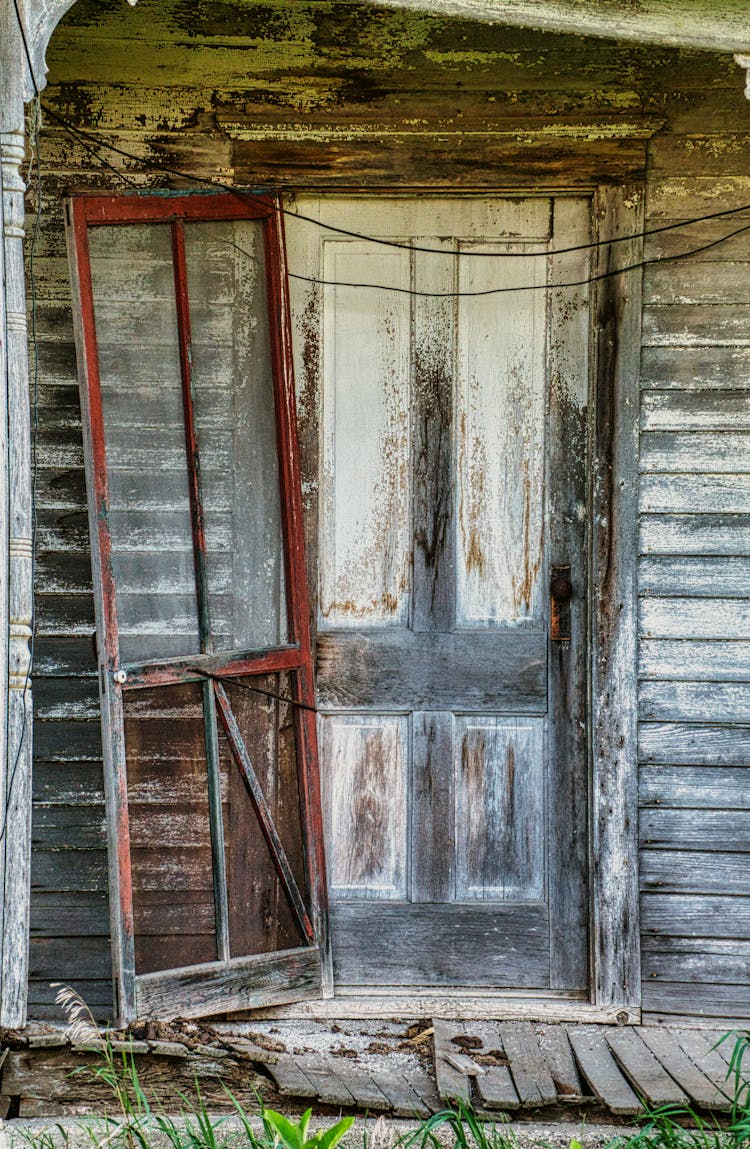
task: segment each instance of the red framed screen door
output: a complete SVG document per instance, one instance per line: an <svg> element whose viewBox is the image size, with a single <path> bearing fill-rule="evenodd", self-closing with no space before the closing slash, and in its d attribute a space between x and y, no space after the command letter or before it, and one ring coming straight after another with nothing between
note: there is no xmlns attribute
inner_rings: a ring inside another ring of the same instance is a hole
<svg viewBox="0 0 750 1149"><path fill-rule="evenodd" d="M301 999L329 992L325 870L321 826L314 701L282 217L275 197L191 194L158 196L74 197L66 207L73 276L98 641L109 853L111 916L118 1017L199 1016Z"/></svg>

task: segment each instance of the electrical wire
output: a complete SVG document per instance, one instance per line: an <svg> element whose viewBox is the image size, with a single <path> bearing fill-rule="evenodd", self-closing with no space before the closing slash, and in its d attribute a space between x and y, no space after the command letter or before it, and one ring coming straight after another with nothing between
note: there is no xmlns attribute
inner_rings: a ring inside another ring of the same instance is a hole
<svg viewBox="0 0 750 1149"><path fill-rule="evenodd" d="M244 189L220 180L196 175L155 160L144 163L142 158L72 123L46 104L41 104L44 112L70 134L74 132L96 147L105 148L117 155L136 162L147 171L160 171L200 186L225 191L244 201L249 199L268 206L270 214L277 210L276 204L264 199L261 192ZM524 257L546 257L596 249L621 243L641 240L670 231L741 214L750 210L750 202L734 207L601 240L554 249L545 248L539 251L481 252L469 250L462 252L462 257L508 259ZM281 205L280 211L287 218L312 224L323 230L379 245L406 251L446 256L446 249L404 242L340 227Z"/></svg>

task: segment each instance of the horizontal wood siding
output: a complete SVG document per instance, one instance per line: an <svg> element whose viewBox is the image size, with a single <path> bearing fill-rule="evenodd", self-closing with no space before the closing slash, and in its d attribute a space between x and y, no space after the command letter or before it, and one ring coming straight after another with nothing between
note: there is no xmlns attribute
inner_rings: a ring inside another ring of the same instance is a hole
<svg viewBox="0 0 750 1149"><path fill-rule="evenodd" d="M720 1018L750 1016L750 662L750 334L746 304L750 279L750 233L743 233L680 262L648 267L644 274L644 318L641 407L639 716L642 970L644 1011L662 1014L689 1014ZM728 117L736 131L725 134L716 92L693 93L680 111L676 104L685 94L675 92L670 101L672 131L652 140L647 204L650 227L730 207L749 199L743 157L750 140L747 101L737 101ZM658 258L714 242L749 223L745 214L654 235L647 243L647 256Z"/></svg>
<svg viewBox="0 0 750 1149"><path fill-rule="evenodd" d="M299 186L567 189L643 178L647 160L647 222L654 227L750 202L750 104L742 96L742 77L730 56L613 43L447 19L433 15L307 0L191 5L172 0L135 6L78 0L51 40L46 101L57 112L149 163L236 183ZM747 835L739 813L750 805L744 774L750 760L750 231L681 262L648 268L644 276L641 431L640 732L644 1007L661 1013L750 1011L750 887L745 883ZM34 227L35 193L29 195L37 326L37 509L34 824L30 1013L39 1018L54 1012L52 979L76 985L99 1015L107 1016L111 999L102 772L82 444L61 199L75 189L192 186L191 182L106 151L99 160L84 140L74 141L48 115L42 136L43 194L40 224ZM750 222L748 213L660 233L647 240L645 256L658 258L705 245ZM301 433L310 461L316 454L306 402L315 387L301 379Z"/></svg>

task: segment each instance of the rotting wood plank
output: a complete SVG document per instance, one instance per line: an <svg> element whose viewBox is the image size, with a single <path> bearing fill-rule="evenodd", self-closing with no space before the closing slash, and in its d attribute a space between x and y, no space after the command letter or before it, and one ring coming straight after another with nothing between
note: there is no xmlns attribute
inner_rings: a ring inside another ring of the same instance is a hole
<svg viewBox="0 0 750 1149"><path fill-rule="evenodd" d="M500 1034L504 1051L509 1060L512 1077L522 1106L538 1106L554 1103L557 1099L557 1090L540 1050L532 1024L528 1022L507 1022L500 1025Z"/></svg>
<svg viewBox="0 0 750 1149"><path fill-rule="evenodd" d="M392 1106L390 1101L378 1084L373 1079L367 1068L348 1064L342 1059L336 1059L335 1070L335 1075L338 1080L351 1094L358 1109L375 1111L391 1110ZM333 1058L325 1064L333 1067ZM319 1064L316 1058L315 1065Z"/></svg>
<svg viewBox="0 0 750 1149"><path fill-rule="evenodd" d="M269 1065L268 1069L276 1084L281 1095L306 1098L317 1098L317 1088L305 1073L297 1059L291 1056L281 1056L275 1063Z"/></svg>
<svg viewBox="0 0 750 1149"><path fill-rule="evenodd" d="M682 1048L673 1033L668 1028L653 1026L636 1027L635 1032L669 1073L687 1093L693 1102L702 1107L724 1111L731 1109L731 1103L725 1092L718 1089L698 1067Z"/></svg>
<svg viewBox="0 0 750 1149"><path fill-rule="evenodd" d="M687 1096L666 1071L633 1028L602 1027L602 1031L619 1064L631 1081L637 1093L644 1098L653 1106L686 1104L689 1100Z"/></svg>
<svg viewBox="0 0 750 1149"><path fill-rule="evenodd" d="M455 1068L448 1058L456 1053L461 1048L453 1043L453 1038L466 1034L467 1025L434 1019L433 1024L434 1028L433 1043L437 1089L441 1098L446 1101L471 1101L471 1078Z"/></svg>
<svg viewBox="0 0 750 1149"><path fill-rule="evenodd" d="M471 1025L472 1035L476 1035L482 1042L481 1049L475 1050L477 1057L480 1053L483 1058L481 1065L484 1072L477 1077L477 1089L486 1109L511 1111L520 1108L520 1102L508 1064L499 1063L507 1060L501 1039L499 1025L492 1023L475 1023ZM499 1064L490 1064L483 1059L494 1054Z"/></svg>
<svg viewBox="0 0 750 1149"><path fill-rule="evenodd" d="M728 1065L721 1052L722 1045L716 1045L723 1035L720 1031L713 1032L709 1030L672 1026L670 1032L680 1047L701 1072L715 1087L718 1091L731 1097L733 1088L728 1071Z"/></svg>
<svg viewBox="0 0 750 1149"><path fill-rule="evenodd" d="M370 1076L373 1082L387 1098L395 1116L400 1117L426 1117L433 1111L429 1108L407 1080L402 1073L395 1069L391 1070L370 1070Z"/></svg>
<svg viewBox="0 0 750 1149"><path fill-rule="evenodd" d="M564 1100L579 1100L583 1094L581 1081L575 1063L567 1033L567 1028L563 1025L550 1025L536 1026L537 1039L539 1046L556 1087L559 1099Z"/></svg>
<svg viewBox="0 0 750 1149"><path fill-rule="evenodd" d="M618 1116L633 1116L643 1112L643 1106L620 1071L602 1034L594 1027L569 1027L568 1035L580 1069L596 1095L612 1113Z"/></svg>
<svg viewBox="0 0 750 1149"><path fill-rule="evenodd" d="M408 1085L419 1097L429 1112L436 1112L443 1107L440 1096L435 1084L429 1074L424 1070L416 1066L412 1067L407 1066L403 1068L402 1073Z"/></svg>
<svg viewBox="0 0 750 1149"><path fill-rule="evenodd" d="M318 1100L325 1104L350 1107L357 1104L356 1098L344 1082L339 1074L337 1066L331 1064L332 1059L321 1058L315 1060L315 1064L305 1063L303 1072L316 1090Z"/></svg>

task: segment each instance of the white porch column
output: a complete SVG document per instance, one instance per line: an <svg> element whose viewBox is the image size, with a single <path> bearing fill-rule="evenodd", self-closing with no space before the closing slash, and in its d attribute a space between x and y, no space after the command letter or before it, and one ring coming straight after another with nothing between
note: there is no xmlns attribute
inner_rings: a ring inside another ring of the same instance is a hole
<svg viewBox="0 0 750 1149"><path fill-rule="evenodd" d="M24 99L27 94L28 72L13 0L0 0L0 263L0 517L0 830L5 829L0 846L0 1026L19 1026L25 1023L27 995L30 871L32 710L29 677L32 616L32 497L26 303L23 255L25 185L20 173L25 151Z"/></svg>

